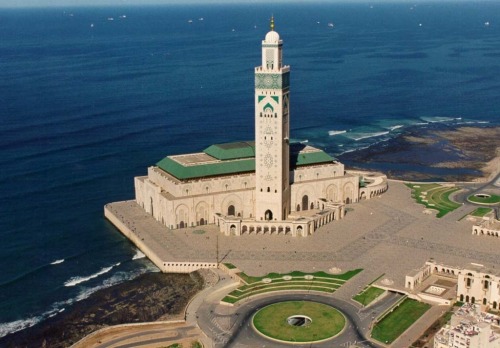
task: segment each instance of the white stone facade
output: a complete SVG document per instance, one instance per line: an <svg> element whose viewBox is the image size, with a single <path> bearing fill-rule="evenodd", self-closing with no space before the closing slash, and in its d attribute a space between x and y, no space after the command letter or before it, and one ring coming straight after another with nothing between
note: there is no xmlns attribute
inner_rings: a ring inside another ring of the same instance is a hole
<svg viewBox="0 0 500 348"><path fill-rule="evenodd" d="M345 172L344 166L320 150L310 146L301 145L291 154L289 127L289 67L282 64L282 41L276 31L270 30L262 44L262 66L255 68L255 144L253 149L249 143L238 143L242 146L235 150L234 144L222 144L219 149L223 149L221 153L206 151L202 153L168 156L166 165L171 171L160 165L149 167L147 176L135 177L135 194L137 203L158 221L167 227L173 229L209 224L217 224L223 233L238 235L244 233L267 234L290 234L294 236L306 236L311 234L320 226L343 217L345 212L344 205L357 202L360 196L360 177L357 173L349 174ZM364 198L370 198L387 190L387 182L384 175L383 179L368 179L369 186L364 188ZM227 164L231 169L216 175L204 175L208 168L221 168ZM249 170L250 157L255 159L255 170ZM199 168L200 175L192 172L194 167Z"/></svg>
<svg viewBox="0 0 500 348"><path fill-rule="evenodd" d="M223 216L245 219L255 219L255 174L244 174L196 180L179 180L165 172L157 167L148 167L148 176L135 178L136 201L140 205L157 220L167 227L172 229L216 223ZM353 175L328 176L328 170L343 174L343 165L339 163L329 166L318 166L300 170L300 182L291 184L291 205L294 209L291 213L313 209L317 210L332 209L337 219L343 217L343 208L337 208L335 204L351 203L358 201L358 177ZM317 176L318 180L306 180Z"/></svg>
<svg viewBox="0 0 500 348"><path fill-rule="evenodd" d="M470 265L472 267L464 268L439 264L433 261L428 261L421 269L405 277L405 287L412 290L426 279L432 274L439 275L455 279L457 282L457 301L473 304L478 304L484 309L500 310L500 275L495 271L487 269L481 265Z"/></svg>
<svg viewBox="0 0 500 348"><path fill-rule="evenodd" d="M500 235L500 221L493 218L485 218L478 224L474 224L472 227L472 234L474 235L487 236L499 237Z"/></svg>

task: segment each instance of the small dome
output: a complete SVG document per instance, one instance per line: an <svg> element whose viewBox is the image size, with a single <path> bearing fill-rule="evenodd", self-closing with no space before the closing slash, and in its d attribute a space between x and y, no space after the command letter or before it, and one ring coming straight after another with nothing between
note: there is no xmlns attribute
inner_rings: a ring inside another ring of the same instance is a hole
<svg viewBox="0 0 500 348"><path fill-rule="evenodd" d="M269 43L278 43L280 39L280 38L279 34L275 31L271 31L266 34L265 41Z"/></svg>

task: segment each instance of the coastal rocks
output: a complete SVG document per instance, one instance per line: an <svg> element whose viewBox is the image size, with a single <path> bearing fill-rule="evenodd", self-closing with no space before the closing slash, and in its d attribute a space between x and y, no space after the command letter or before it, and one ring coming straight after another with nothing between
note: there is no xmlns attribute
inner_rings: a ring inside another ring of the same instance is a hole
<svg viewBox="0 0 500 348"><path fill-rule="evenodd" d="M133 280L97 291L88 298L77 303L60 314L28 329L6 336L0 340L0 347L45 347L58 348L67 347L94 331L111 325L183 318L183 311L188 302L197 292L203 288L203 278L195 272L191 274L177 274L147 273Z"/></svg>
<svg viewBox="0 0 500 348"><path fill-rule="evenodd" d="M416 181L466 181L477 180L482 177L491 179L500 169L500 148L498 142L500 135L500 127L483 126L479 127L452 126L443 124L433 124L425 128L410 128L401 135L378 146L374 146L360 151L352 152L339 156L339 159L351 168L378 170L383 171L389 178Z"/></svg>

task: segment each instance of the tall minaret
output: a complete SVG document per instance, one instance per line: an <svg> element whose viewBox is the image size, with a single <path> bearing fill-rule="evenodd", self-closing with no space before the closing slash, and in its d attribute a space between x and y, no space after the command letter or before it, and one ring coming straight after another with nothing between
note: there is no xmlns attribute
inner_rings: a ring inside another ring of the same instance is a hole
<svg viewBox="0 0 500 348"><path fill-rule="evenodd" d="M282 65L282 41L274 28L274 18L271 18L270 29L262 43L262 65L255 68L255 139L256 155L255 159L256 169L256 195L255 212L257 220L285 220L290 212L290 192L289 173L290 169L289 138L289 85L290 67Z"/></svg>

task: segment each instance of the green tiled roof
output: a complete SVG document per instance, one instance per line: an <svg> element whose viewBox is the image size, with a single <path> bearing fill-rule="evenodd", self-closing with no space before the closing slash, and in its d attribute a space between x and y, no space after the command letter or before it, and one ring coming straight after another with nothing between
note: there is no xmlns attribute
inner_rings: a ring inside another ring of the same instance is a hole
<svg viewBox="0 0 500 348"><path fill-rule="evenodd" d="M179 179L190 179L202 177L206 177L239 173L255 171L255 162L254 158L229 161L225 162L225 161L214 163L202 164L198 165L184 166L168 157L166 157L160 161L155 165Z"/></svg>
<svg viewBox="0 0 500 348"><path fill-rule="evenodd" d="M251 158L255 157L255 142L233 142L235 143L217 144L213 145L207 148L203 151L207 154L220 160L226 160L244 158Z"/></svg>
<svg viewBox="0 0 500 348"><path fill-rule="evenodd" d="M205 153L219 160L218 162L196 164L190 165L183 165L167 156L156 164L159 168L182 180L223 175L251 172L255 172L255 146L254 142L239 142L235 143L221 144L213 145L204 150ZM333 162L334 160L332 157L323 151L300 153L303 146L294 144L291 144L290 155L290 162L293 169L300 166Z"/></svg>
<svg viewBox="0 0 500 348"><path fill-rule="evenodd" d="M323 151L319 151L317 152L313 152L300 154L292 153L291 156L291 163L295 163L295 167L305 165L317 164L320 163L332 162L335 160L329 155Z"/></svg>

